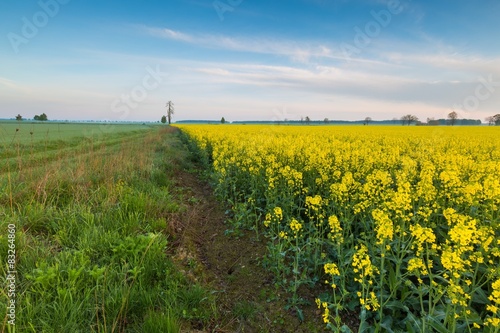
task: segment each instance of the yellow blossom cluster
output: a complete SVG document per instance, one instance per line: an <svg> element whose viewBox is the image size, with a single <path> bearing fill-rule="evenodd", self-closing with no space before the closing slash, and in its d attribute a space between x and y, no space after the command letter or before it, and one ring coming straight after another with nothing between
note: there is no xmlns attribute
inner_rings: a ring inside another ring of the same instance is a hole
<svg viewBox="0 0 500 333"><path fill-rule="evenodd" d="M316 299L315 301L318 307L318 309L321 309L322 306L324 310L322 317L325 324L326 324L330 323L330 318L329 320L330 314L327 302L321 302L321 300L320 299Z"/></svg>
<svg viewBox="0 0 500 333"><path fill-rule="evenodd" d="M492 313L485 321L485 325L490 325L494 327L500 327L499 309L500 305L500 279L498 279L492 283L492 292L488 299L493 303L487 305L486 309Z"/></svg>
<svg viewBox="0 0 500 333"><path fill-rule="evenodd" d="M372 213L373 218L376 223L376 230L377 244L383 244L387 241L393 241L394 232L393 223L389 217L386 213L379 209L374 209Z"/></svg>
<svg viewBox="0 0 500 333"><path fill-rule="evenodd" d="M419 276L426 275L427 273L427 268L422 258L411 258L408 262L408 271L414 274Z"/></svg>
<svg viewBox="0 0 500 333"><path fill-rule="evenodd" d="M362 293L358 291L358 295L360 298L360 303L366 310L377 311L380 307L380 305L377 297L375 293L373 291L369 293L368 297L364 298L362 297Z"/></svg>
<svg viewBox="0 0 500 333"><path fill-rule="evenodd" d="M324 269L325 273L333 276L337 276L341 274L340 273L336 264L332 263L328 263L324 265Z"/></svg>
<svg viewBox="0 0 500 333"><path fill-rule="evenodd" d="M337 244L341 244L343 241L342 227L341 227L339 219L334 215L333 215L328 218L328 222L330 229L330 236L329 236L332 241Z"/></svg>
<svg viewBox="0 0 500 333"><path fill-rule="evenodd" d="M411 234L415 239L412 245L412 248L416 249L416 255L419 256L422 254L425 244L430 245L433 251L437 249L436 237L432 229L427 227L423 227L419 224L414 224L409 227Z"/></svg>
<svg viewBox="0 0 500 333"><path fill-rule="evenodd" d="M280 223L283 219L283 213L281 208L279 207L274 207L274 210L273 208L272 213L267 213L265 217L264 224L267 227L269 227L273 221L277 223Z"/></svg>
<svg viewBox="0 0 500 333"><path fill-rule="evenodd" d="M374 282L370 279L376 274L378 274L378 268L373 265L370 259L367 246L363 244L359 246L356 246L356 250L357 250L353 256L352 265L355 276L354 280L360 283L364 283L364 279L368 277L368 283L371 284Z"/></svg>
<svg viewBox="0 0 500 333"><path fill-rule="evenodd" d="M306 209L306 214L311 215L311 218L315 217L316 218L320 219L324 218L324 215L322 211L322 205L327 203L327 201L323 200L321 196L320 195L317 195L313 196L306 196L305 203L307 210Z"/></svg>
<svg viewBox="0 0 500 333"><path fill-rule="evenodd" d="M302 224L297 220L295 218L291 218L293 219L290 222L290 228L295 234L299 233L302 228Z"/></svg>

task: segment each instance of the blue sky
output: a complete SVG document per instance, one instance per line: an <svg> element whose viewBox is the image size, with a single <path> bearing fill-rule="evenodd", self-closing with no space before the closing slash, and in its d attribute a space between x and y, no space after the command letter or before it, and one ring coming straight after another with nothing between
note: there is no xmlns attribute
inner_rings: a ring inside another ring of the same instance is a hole
<svg viewBox="0 0 500 333"><path fill-rule="evenodd" d="M394 119L411 112L424 121L427 117L442 118L455 109L460 117L481 119L500 112L500 0L438 0L434 1L400 0L267 0L199 0L141 1L45 0L33 1L3 0L0 4L0 118L11 118L19 113L28 119L45 111L50 119L141 120L158 120L165 111L165 102L173 100L176 110L174 120L190 119L271 120L297 119L308 116L312 119Z"/></svg>

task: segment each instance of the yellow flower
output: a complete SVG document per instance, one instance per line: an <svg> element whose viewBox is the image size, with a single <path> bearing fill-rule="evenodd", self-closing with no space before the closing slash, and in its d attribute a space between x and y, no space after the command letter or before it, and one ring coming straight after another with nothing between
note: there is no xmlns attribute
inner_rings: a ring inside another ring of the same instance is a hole
<svg viewBox="0 0 500 333"><path fill-rule="evenodd" d="M274 216L278 219L276 220L281 221L283 219L283 215L282 210L280 207L275 207L274 210Z"/></svg>
<svg viewBox="0 0 500 333"><path fill-rule="evenodd" d="M408 271L414 274L419 275L426 275L427 273L427 269L423 260L424 259L418 258L413 258L409 260L408 265Z"/></svg>
<svg viewBox="0 0 500 333"><path fill-rule="evenodd" d="M412 245L412 249L417 248L416 254L419 256L423 253L424 246L426 243L431 245L431 248L435 248L436 237L432 229L427 227L422 227L419 223L414 225L410 225L410 229L411 233L414 238L414 241Z"/></svg>
<svg viewBox="0 0 500 333"><path fill-rule="evenodd" d="M498 307L494 305L490 305L492 304L486 306L486 310L492 312L493 314L497 314L498 311Z"/></svg>
<svg viewBox="0 0 500 333"><path fill-rule="evenodd" d="M376 296L374 292L370 292L370 297L369 301L372 307L373 312L374 311L377 311L380 307L380 305Z"/></svg>
<svg viewBox="0 0 500 333"><path fill-rule="evenodd" d="M267 213L265 219L264 223L265 227L269 227L269 226L271 223L272 218L271 214Z"/></svg>
<svg viewBox="0 0 500 333"><path fill-rule="evenodd" d="M382 244L386 241L392 241L394 234L394 230L393 223L390 219L386 213L379 209L372 210L372 216L376 223L376 230L377 244Z"/></svg>
<svg viewBox="0 0 500 333"><path fill-rule="evenodd" d="M329 316L329 309L326 304L327 303L323 303L324 310L323 317L322 315L324 323L326 324L330 323Z"/></svg>
<svg viewBox="0 0 500 333"><path fill-rule="evenodd" d="M315 302L317 305L318 309L321 308L321 301L318 297L317 299L316 297Z"/></svg>
<svg viewBox="0 0 500 333"><path fill-rule="evenodd" d="M489 295L489 300L493 302L497 305L500 305L500 279L499 279L492 283L492 288L493 290L490 296Z"/></svg>
<svg viewBox="0 0 500 333"><path fill-rule="evenodd" d="M462 259L460 255L451 248L448 248L442 251L441 258L441 262L444 268L452 273L454 277L459 278L461 274L465 272L467 266L467 262Z"/></svg>
<svg viewBox="0 0 500 333"><path fill-rule="evenodd" d="M302 224L299 222L294 218L293 217L290 223L290 228L294 233L298 233L302 228Z"/></svg>
<svg viewBox="0 0 500 333"><path fill-rule="evenodd" d="M356 281L362 283L364 278L368 277L368 278L372 277L376 274L378 274L378 269L372 263L368 254L368 248L363 244L355 248L358 250L354 253L353 257L352 266L354 267L353 272L358 273L354 279ZM369 280L368 283L373 282Z"/></svg>
<svg viewBox="0 0 500 333"><path fill-rule="evenodd" d="M332 263L328 263L324 265L324 270L326 274L330 274L331 275L336 276L340 275L340 273L336 264Z"/></svg>
<svg viewBox="0 0 500 333"><path fill-rule="evenodd" d="M339 244L343 242L343 239L342 228L338 219L335 215L333 215L328 218L329 228L330 226L330 232L329 236L331 240Z"/></svg>
<svg viewBox="0 0 500 333"><path fill-rule="evenodd" d="M490 326L490 325L494 327L499 327L500 325L500 319L496 317L491 318L490 316L490 318L486 318L485 322L485 326Z"/></svg>

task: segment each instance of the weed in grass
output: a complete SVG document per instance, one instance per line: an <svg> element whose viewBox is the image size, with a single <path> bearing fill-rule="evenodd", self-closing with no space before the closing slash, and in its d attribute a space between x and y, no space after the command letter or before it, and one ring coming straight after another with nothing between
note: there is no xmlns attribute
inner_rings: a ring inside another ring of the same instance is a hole
<svg viewBox="0 0 500 333"><path fill-rule="evenodd" d="M255 303L249 301L243 300L238 302L237 302L232 310L233 315L237 318L245 320L253 318L253 316L257 313L258 309Z"/></svg>
<svg viewBox="0 0 500 333"><path fill-rule="evenodd" d="M169 312L165 313L160 313L153 311L149 311L146 315L146 317L142 326L141 332L146 333L180 333L181 329L179 321Z"/></svg>

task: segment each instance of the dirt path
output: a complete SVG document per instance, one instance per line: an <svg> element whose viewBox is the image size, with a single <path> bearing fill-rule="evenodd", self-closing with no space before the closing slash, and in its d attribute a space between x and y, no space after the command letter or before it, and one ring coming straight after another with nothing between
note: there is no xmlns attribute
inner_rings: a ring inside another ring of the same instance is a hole
<svg viewBox="0 0 500 333"><path fill-rule="evenodd" d="M186 161L173 161L173 179L175 179L175 187L180 190L186 204L185 211L179 215L170 217L170 231L175 237L175 257L187 275L195 281L201 281L217 292L219 319L211 325L210 332L321 332L324 327L312 297L305 296L311 303L304 312L306 319L302 324L295 314L284 309L287 296L282 293L282 289L274 286L272 276L263 267L261 261L266 252L265 240L256 240L254 232L247 232L238 238L224 234L228 228L225 223L226 217L223 206L214 196L212 188L199 178L200 170L192 162L189 168Z"/></svg>

